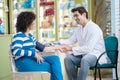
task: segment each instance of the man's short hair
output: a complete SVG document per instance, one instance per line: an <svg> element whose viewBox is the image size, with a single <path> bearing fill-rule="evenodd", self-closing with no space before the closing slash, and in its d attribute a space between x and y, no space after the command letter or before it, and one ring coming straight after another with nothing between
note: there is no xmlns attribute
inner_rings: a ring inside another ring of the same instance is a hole
<svg viewBox="0 0 120 80"><path fill-rule="evenodd" d="M86 18L88 18L88 13L86 9L84 7L80 6L80 7L73 8L71 11L73 14L76 10L77 11L82 15L84 13L86 13Z"/></svg>

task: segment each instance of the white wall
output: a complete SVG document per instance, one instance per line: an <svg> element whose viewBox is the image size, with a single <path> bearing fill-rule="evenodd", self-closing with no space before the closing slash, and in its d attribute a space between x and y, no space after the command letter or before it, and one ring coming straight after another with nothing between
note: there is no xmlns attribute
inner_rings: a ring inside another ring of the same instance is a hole
<svg viewBox="0 0 120 80"><path fill-rule="evenodd" d="M120 42L120 0L110 0L112 1L111 6L111 10L112 18L111 16L112 28L112 34L113 34L118 37L119 41ZM118 60L118 76L120 79L120 56L119 54ZM114 74L113 72L113 79L115 79L115 73L113 69ZM120 43L119 44L119 52L120 54Z"/></svg>

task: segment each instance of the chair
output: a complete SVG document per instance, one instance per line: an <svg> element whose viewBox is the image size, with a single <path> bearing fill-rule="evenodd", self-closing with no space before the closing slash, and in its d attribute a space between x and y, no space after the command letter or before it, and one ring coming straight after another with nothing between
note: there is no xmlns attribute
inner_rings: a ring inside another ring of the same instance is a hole
<svg viewBox="0 0 120 80"><path fill-rule="evenodd" d="M97 70L98 68L99 79L101 80L100 68L101 69L106 68L104 69L110 68L114 68L115 70L116 76L116 80L118 80L117 68L118 58L118 39L114 36L109 36L104 39L105 43L106 52L102 53L97 60L97 61L94 67L89 68L92 69L94 69L95 70L94 75L94 80L96 80L96 76ZM112 63L100 64L98 62L102 55L106 54L104 53L107 53L107 55L109 58L111 62Z"/></svg>
<svg viewBox="0 0 120 80"><path fill-rule="evenodd" d="M26 80L50 80L50 73L48 72L18 72L16 66L15 65L15 61L11 51L11 47L8 48L10 48L9 51L10 49L9 53L10 57L11 67L12 70L11 71L12 79L10 80L21 80L19 79Z"/></svg>

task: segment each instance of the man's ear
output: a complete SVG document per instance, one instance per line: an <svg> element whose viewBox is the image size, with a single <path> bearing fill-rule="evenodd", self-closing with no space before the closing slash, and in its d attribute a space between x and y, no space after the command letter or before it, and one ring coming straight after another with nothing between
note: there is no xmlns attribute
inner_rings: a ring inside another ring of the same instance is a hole
<svg viewBox="0 0 120 80"><path fill-rule="evenodd" d="M86 18L86 13L81 14L84 15Z"/></svg>

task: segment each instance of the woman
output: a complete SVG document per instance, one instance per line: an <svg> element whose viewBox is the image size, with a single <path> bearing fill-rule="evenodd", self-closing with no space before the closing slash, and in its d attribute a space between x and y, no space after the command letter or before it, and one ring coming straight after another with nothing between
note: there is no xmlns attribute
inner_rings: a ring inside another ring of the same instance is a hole
<svg viewBox="0 0 120 80"><path fill-rule="evenodd" d="M35 14L32 12L22 12L18 15L17 20L16 27L17 33L14 35L12 45L12 52L15 57L15 60L16 66L18 69L18 71L23 72L39 71L43 71L50 72L51 74L51 80L63 80L62 74L60 61L58 56L52 55L54 56L46 56L42 57L37 53L36 49L38 49L40 51L45 51L55 49L55 47L46 47L38 42L36 40L33 36L33 35L28 32L33 28L35 18Z"/></svg>

